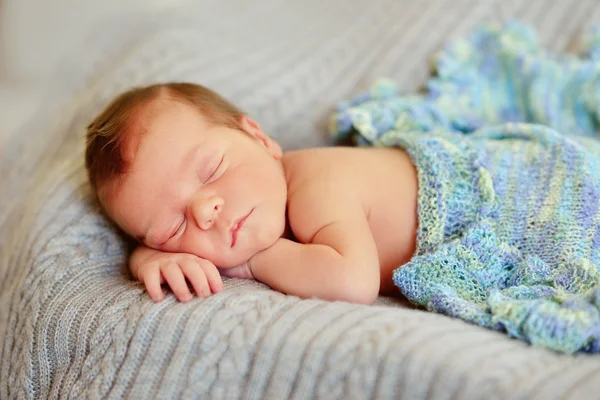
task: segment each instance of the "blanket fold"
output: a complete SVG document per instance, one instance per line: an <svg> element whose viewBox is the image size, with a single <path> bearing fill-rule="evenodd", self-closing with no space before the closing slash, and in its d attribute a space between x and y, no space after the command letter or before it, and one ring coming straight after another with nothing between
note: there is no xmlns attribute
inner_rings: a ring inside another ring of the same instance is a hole
<svg viewBox="0 0 600 400"><path fill-rule="evenodd" d="M394 282L410 301L437 312L500 331L538 346L564 352L600 352L600 216L600 143L594 138L600 125L600 65L598 47L600 30L594 30L587 41L586 58L552 54L543 50L528 27L512 22L503 26L485 26L466 39L450 43L436 58L436 75L427 83L425 94L401 96L391 81L379 80L369 91L341 104L331 121L331 132L339 138L351 137L360 145L402 147L409 153L418 171L419 193L418 199L419 219L416 254L410 262L394 271Z"/></svg>

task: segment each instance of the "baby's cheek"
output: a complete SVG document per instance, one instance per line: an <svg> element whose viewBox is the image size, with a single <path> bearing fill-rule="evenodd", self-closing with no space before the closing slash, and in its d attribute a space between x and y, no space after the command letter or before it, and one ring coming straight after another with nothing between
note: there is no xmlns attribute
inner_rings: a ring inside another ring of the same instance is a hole
<svg viewBox="0 0 600 400"><path fill-rule="evenodd" d="M251 254L250 257L259 252L268 248L274 244L277 240L283 236L285 229L285 221L274 221L270 224L265 226L257 232L255 236L256 240L254 244L254 254Z"/></svg>
<svg viewBox="0 0 600 400"><path fill-rule="evenodd" d="M179 246L177 251L179 252L192 254L198 256L198 257L207 259L207 255L205 250L199 244L194 241L190 240L186 240L181 242Z"/></svg>
<svg viewBox="0 0 600 400"><path fill-rule="evenodd" d="M222 264L223 260L222 256L219 252L215 250L211 243L206 240L202 240L201 238L194 238L189 237L185 238L182 238L176 252L192 254L200 258L211 261L213 264L218 265Z"/></svg>

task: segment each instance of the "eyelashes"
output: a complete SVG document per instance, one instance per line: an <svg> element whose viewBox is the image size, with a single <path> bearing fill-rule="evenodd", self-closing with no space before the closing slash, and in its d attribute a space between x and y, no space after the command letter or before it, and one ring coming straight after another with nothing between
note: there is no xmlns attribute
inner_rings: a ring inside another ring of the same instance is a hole
<svg viewBox="0 0 600 400"><path fill-rule="evenodd" d="M171 234L168 240L168 241L171 240L176 239L182 236L185 231L187 224L187 220L185 219L183 219L182 223L178 225L178 226L175 231Z"/></svg>
<svg viewBox="0 0 600 400"><path fill-rule="evenodd" d="M183 235L187 226L187 221L185 218L182 223L178 228L174 235L173 234L173 238L177 238Z"/></svg>
<svg viewBox="0 0 600 400"><path fill-rule="evenodd" d="M224 157L223 155L217 164L211 171L207 178L202 182L206 183L211 183L214 179L217 173L220 169L220 168L223 163Z"/></svg>

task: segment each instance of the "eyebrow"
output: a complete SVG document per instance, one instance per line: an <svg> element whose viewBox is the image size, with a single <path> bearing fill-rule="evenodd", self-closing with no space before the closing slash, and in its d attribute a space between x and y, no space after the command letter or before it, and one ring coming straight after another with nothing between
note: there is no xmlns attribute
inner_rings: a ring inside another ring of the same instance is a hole
<svg viewBox="0 0 600 400"><path fill-rule="evenodd" d="M200 144L196 146L195 146L189 151L187 153L183 158L179 166L178 167L178 171L180 171L193 160L196 155L204 145Z"/></svg>

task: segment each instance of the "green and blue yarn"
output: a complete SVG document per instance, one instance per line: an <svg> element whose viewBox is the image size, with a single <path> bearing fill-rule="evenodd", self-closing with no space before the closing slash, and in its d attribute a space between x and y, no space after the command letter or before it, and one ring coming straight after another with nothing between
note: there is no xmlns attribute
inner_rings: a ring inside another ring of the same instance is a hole
<svg viewBox="0 0 600 400"><path fill-rule="evenodd" d="M467 38L449 43L435 59L436 75L429 80L424 94L401 95L391 81L378 81L369 91L342 103L331 118L331 131L338 138L350 137L362 146L397 146L406 149L417 168L419 181L417 249L412 261L394 271L394 282L409 300L428 309L508 334L537 346L568 353L600 351L600 142L596 138L600 124L600 29L594 29L586 39L583 56L553 54L541 48L532 30L527 26L512 22L503 26L484 26Z"/></svg>

